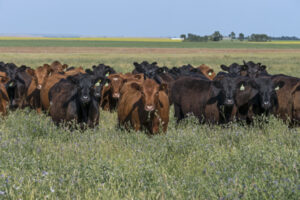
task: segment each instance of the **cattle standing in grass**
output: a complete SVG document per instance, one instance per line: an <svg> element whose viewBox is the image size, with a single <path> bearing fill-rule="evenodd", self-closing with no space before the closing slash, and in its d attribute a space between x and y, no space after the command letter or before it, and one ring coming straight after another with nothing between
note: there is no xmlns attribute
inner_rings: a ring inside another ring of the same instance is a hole
<svg viewBox="0 0 300 200"><path fill-rule="evenodd" d="M9 99L6 89L5 84L9 81L9 77L7 77L5 72L0 72L0 112L2 115L6 115L7 113L7 108L9 104Z"/></svg>
<svg viewBox="0 0 300 200"><path fill-rule="evenodd" d="M278 91L283 87L285 83L282 81L272 81L271 77L261 77L253 79L252 83L252 87L259 91L258 92L254 101L253 108L253 113L257 115L261 115L263 114L267 115L276 113L276 111L279 107L278 98L276 91Z"/></svg>
<svg viewBox="0 0 300 200"><path fill-rule="evenodd" d="M32 76L32 80L30 85L27 91L27 100L32 108L37 110L37 112L40 112L41 111L40 92L42 88L44 85L45 79L46 81L48 77L52 70L49 65L45 64L43 65L45 66L41 66L34 70L30 68L26 69L26 72Z"/></svg>
<svg viewBox="0 0 300 200"><path fill-rule="evenodd" d="M66 122L74 120L82 125L82 128L86 123L89 127L93 127L99 123L99 103L94 95L95 91L95 87L99 81L92 76L88 74L79 74L74 76L70 76L66 79L63 79L50 89L49 93L49 97L51 104L49 111L50 116L52 117L53 121L57 123Z"/></svg>
<svg viewBox="0 0 300 200"><path fill-rule="evenodd" d="M237 95L240 91L240 98L250 98L251 95L246 96L245 92L249 92L248 90L244 91L246 86L248 86L247 81L242 77L234 77L226 76L221 79L213 81L211 81L186 77L177 80L172 87L171 99L174 104L175 116L178 122L190 114L192 114L198 118L201 123L205 122L214 123L226 123L233 120L236 116L238 107L236 103L237 99ZM246 100L242 100L245 102Z"/></svg>
<svg viewBox="0 0 300 200"><path fill-rule="evenodd" d="M169 119L169 102L168 97L165 91L166 89L166 84L157 84L153 79L147 79L141 83L131 82L130 86L133 90L127 90L122 96L119 103L118 109L118 113L119 125L129 128L129 123L136 131L146 128L150 133L154 134L158 133L160 125L162 125L164 133L165 131L166 133Z"/></svg>
<svg viewBox="0 0 300 200"><path fill-rule="evenodd" d="M275 115L285 121L287 121L291 122L291 124L297 123L298 125L300 119L298 114L296 114L300 111L295 111L299 109L299 103L297 103L297 101L299 93L299 89L298 87L300 83L300 79L298 78L280 74L271 77L273 82L275 83L281 81L285 82L284 83L284 87L280 90L276 91L278 98L278 107L276 110Z"/></svg>
<svg viewBox="0 0 300 200"><path fill-rule="evenodd" d="M66 71L67 72L54 73L45 80L44 83L40 92L40 98L42 106L43 109L47 111L48 111L50 104L48 95L51 88L62 79L65 78L69 77L67 76L72 76L81 73L85 73L85 72L82 67L78 67L80 68L76 68Z"/></svg>

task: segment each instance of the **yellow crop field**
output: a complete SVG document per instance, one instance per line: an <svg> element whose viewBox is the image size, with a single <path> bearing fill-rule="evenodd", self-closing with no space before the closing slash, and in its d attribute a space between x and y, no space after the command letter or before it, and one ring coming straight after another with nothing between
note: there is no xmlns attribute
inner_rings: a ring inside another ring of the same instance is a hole
<svg viewBox="0 0 300 200"><path fill-rule="evenodd" d="M0 37L0 40L59 40L78 41L128 41L147 42L181 42L181 40L168 38L149 38L129 37L125 38L121 37L92 37L66 38L52 37L54 38L48 37Z"/></svg>

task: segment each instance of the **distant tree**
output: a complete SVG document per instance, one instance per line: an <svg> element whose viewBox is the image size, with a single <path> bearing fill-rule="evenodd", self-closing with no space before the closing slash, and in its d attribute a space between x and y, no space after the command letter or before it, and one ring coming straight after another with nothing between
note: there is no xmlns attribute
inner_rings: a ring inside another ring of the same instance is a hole
<svg viewBox="0 0 300 200"><path fill-rule="evenodd" d="M233 32L232 31L229 35L229 36L231 39L232 40L236 39L236 34Z"/></svg>
<svg viewBox="0 0 300 200"><path fill-rule="evenodd" d="M243 33L240 33L238 38L240 41L244 41L245 38Z"/></svg>
<svg viewBox="0 0 300 200"><path fill-rule="evenodd" d="M268 37L266 34L251 34L251 36L247 39L250 41L261 42L265 42L270 41L269 35Z"/></svg>
<svg viewBox="0 0 300 200"><path fill-rule="evenodd" d="M181 38L185 40L186 38L186 34L181 34L180 37Z"/></svg>
<svg viewBox="0 0 300 200"><path fill-rule="evenodd" d="M213 41L219 41L223 39L223 37L220 33L219 31L215 31L211 36L210 39Z"/></svg>

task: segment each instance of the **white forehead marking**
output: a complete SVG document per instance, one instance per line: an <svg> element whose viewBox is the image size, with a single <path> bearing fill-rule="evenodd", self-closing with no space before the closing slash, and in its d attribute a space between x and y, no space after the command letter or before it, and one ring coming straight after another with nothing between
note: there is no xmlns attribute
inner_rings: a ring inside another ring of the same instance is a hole
<svg viewBox="0 0 300 200"><path fill-rule="evenodd" d="M119 79L117 78L113 78L114 81L117 81Z"/></svg>

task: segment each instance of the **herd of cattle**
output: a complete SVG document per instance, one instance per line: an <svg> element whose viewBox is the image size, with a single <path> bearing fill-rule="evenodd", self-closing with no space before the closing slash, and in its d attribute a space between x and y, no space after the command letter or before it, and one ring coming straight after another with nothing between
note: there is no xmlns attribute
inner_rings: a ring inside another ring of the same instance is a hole
<svg viewBox="0 0 300 200"><path fill-rule="evenodd" d="M267 72L265 65L251 61L240 64L234 63L229 66L221 65L222 72L216 73L209 67L204 64L198 67L187 65L180 67L174 67L170 69L166 67L159 67L156 62L152 63L145 62L139 63L134 62L134 71L124 74L118 73L112 68L103 64L85 70L81 67L75 68L56 61L49 65L45 64L35 69L23 65L19 67L12 63L0 62L0 111L3 115L7 115L7 109L21 109L27 107L34 109L39 113L43 111L48 113L56 124L74 120L82 126L95 127L99 122L100 107L105 111L112 111L117 110L118 114L119 126L136 130L144 129L153 134L158 133L161 127L165 133L168 126L170 105L174 105L175 117L178 122L191 114L198 118L200 123L219 124L227 123L234 120L239 121L244 121L249 124L253 121L254 116L272 114L294 126L300 123L300 79L282 74L272 75Z"/></svg>

